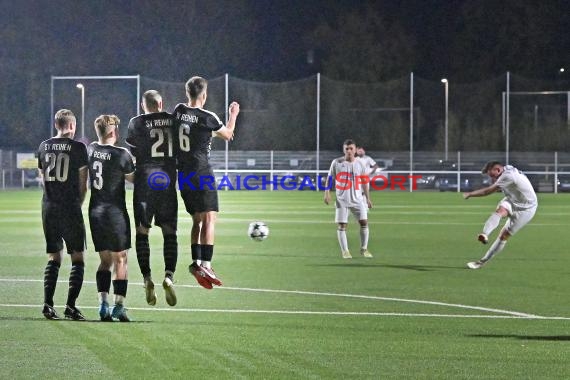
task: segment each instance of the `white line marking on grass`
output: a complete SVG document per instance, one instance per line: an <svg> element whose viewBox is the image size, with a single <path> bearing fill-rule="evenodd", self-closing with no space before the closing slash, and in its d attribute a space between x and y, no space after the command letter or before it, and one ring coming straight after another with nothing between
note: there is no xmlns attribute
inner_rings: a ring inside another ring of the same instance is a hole
<svg viewBox="0 0 570 380"><path fill-rule="evenodd" d="M369 219L367 224L376 225L433 225L466 226L471 226L475 225L480 226L481 222L443 222L421 221L395 221L391 220L381 221L373 221ZM283 223L306 224L335 224L333 220L323 221L325 220L289 219L282 219L264 218L265 223ZM216 222L223 223L249 223L252 219L225 218L219 217ZM544 227L561 226L569 227L570 223L531 223L527 225L531 227L536 226ZM192 221L189 217L186 221ZM178 219L180 222L181 218Z"/></svg>
<svg viewBox="0 0 570 380"><path fill-rule="evenodd" d="M434 301L419 300L377 296L361 295L339 293L319 292L291 290L266 289L228 287L219 287L218 289L224 291L239 291L248 292L271 293L290 294L349 298L375 300L419 304L441 306L501 314L511 317L530 319L555 319L570 320L570 317L548 317L514 311L500 309L449 303ZM43 280L37 279L0 279L0 282L43 282ZM180 288L200 288L200 285L193 285L177 284L176 286ZM405 313L372 313L369 315L408 315ZM301 314L321 313L319 312L301 311ZM132 282L130 285L141 286L145 284ZM351 312L339 312L339 315L350 315ZM188 309L186 310L197 311L201 310L206 311L209 309ZM95 281L84 281L85 284L95 284ZM357 315L367 315L367 312L358 312ZM437 315L444 316L447 314L425 314L428 315ZM322 312L329 315L336 312ZM67 281L62 280L57 283L67 283ZM465 315L458 315L458 317L470 317ZM419 316L422 314L409 314ZM228 313L232 310L224 310ZM155 308L148 310L159 310ZM280 313L278 310L273 312ZM285 312L288 313L296 313L294 312ZM166 310L173 310L167 308Z"/></svg>
<svg viewBox="0 0 570 380"><path fill-rule="evenodd" d="M478 315L423 313L406 313L384 312L348 312L326 311L280 310L258 310L236 309L211 309L189 308L160 308L138 307L128 307L127 310L140 311L171 312L193 312L216 313L231 313L235 314L239 313L248 314L272 314L295 315L320 315L343 316L383 316L406 317L420 317L443 318L467 318L490 319L524 319L553 320L570 320L570 317L552 317L530 316L502 315ZM35 308L40 309L43 305L17 304L0 304L0 307L17 308ZM99 309L95 306L81 306L82 309ZM55 305L56 308L64 306L62 305Z"/></svg>

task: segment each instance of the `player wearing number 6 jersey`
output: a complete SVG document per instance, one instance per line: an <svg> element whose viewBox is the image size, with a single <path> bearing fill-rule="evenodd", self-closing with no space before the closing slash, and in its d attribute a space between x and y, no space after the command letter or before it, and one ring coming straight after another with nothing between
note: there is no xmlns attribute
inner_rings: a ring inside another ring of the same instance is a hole
<svg viewBox="0 0 570 380"><path fill-rule="evenodd" d="M138 263L144 279L147 304L156 305L156 296L150 268L150 250L148 236L154 218L155 225L162 229L163 239L163 252L165 264L165 277L163 283L167 303L171 306L175 305L177 301L173 285L173 278L177 262L177 210L175 141L174 126L174 120L171 114L162 111L162 97L156 90L149 90L144 93L141 104L144 114L131 119L129 123L127 141L136 160L136 165L133 204L136 229L136 248Z"/></svg>
<svg viewBox="0 0 570 380"><path fill-rule="evenodd" d="M236 120L239 113L239 106L238 102L232 102L229 107L229 119L225 127L217 115L212 112L203 109L207 98L207 81L200 77L191 77L186 84L186 93L188 100L188 104L178 104L174 112L177 123L179 143L178 161L180 178L179 183L181 193L187 212L192 215L193 223L191 234L191 241L192 263L189 269L200 285L208 289L212 289L212 284L218 286L223 285L211 267L211 263L214 251L214 232L216 217L219 210L217 193L213 170L209 162L212 136L217 136L227 141L233 137Z"/></svg>
<svg viewBox="0 0 570 380"><path fill-rule="evenodd" d="M130 221L125 202L125 178L133 183L135 167L130 153L124 148L114 146L118 139L118 128L120 121L116 115L100 115L95 121L94 125L99 141L91 143L87 148L89 160L89 176L91 188L91 194L89 206L89 218L91 233L96 252L99 252L100 264L96 274L96 282L99 299L99 314L102 321L111 321L115 318L122 322L129 322L124 306L128 286L127 265L127 252L131 245L131 238ZM113 307L110 311L108 299L111 283L111 267L114 268L113 286L115 295Z"/></svg>
<svg viewBox="0 0 570 380"><path fill-rule="evenodd" d="M73 140L76 129L76 118L70 110L62 109L55 114L55 126L58 135L41 143L38 150L38 168L43 181L44 192L42 202L42 220L48 258L48 262L44 272L44 301L43 314L48 319L56 320L60 318L54 308L54 295L62 259L63 241L71 258L71 268L69 280L69 288L64 317L75 320L86 320L81 312L76 308L75 303L82 287L84 272L85 230L81 206L86 194L87 169L87 154L85 145Z"/></svg>

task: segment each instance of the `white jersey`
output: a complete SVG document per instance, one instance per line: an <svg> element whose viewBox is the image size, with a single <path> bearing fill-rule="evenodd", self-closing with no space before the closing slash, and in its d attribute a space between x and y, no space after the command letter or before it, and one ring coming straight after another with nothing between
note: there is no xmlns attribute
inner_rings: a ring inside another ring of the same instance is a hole
<svg viewBox="0 0 570 380"><path fill-rule="evenodd" d="M370 173L371 168L375 166L377 164L373 158L369 156L365 155L361 156L363 157L358 157L358 158L363 164L365 168L367 173Z"/></svg>
<svg viewBox="0 0 570 380"><path fill-rule="evenodd" d="M367 185L360 184L357 190L356 181L358 176L368 176L368 173L361 160L356 159L352 162L347 162L343 156L332 161L328 176L329 175L335 180L337 207L358 207L364 203L364 199L362 188Z"/></svg>
<svg viewBox="0 0 570 380"><path fill-rule="evenodd" d="M526 176L517 169L510 165L505 165L502 173L497 180L496 184L503 192L507 198L517 210L523 210L538 206L537 197L532 185Z"/></svg>

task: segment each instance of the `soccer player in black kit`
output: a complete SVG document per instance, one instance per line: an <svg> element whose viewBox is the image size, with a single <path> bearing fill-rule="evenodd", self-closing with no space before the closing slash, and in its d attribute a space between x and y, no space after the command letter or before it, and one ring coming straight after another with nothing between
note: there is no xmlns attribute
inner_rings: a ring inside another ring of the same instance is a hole
<svg viewBox="0 0 570 380"><path fill-rule="evenodd" d="M192 263L189 268L190 273L194 276L200 285L211 290L214 285L221 287L222 283L211 266L214 250L215 221L219 210L216 183L205 184L201 179L215 177L209 161L211 146L212 134L227 141L233 137L237 117L239 113L239 106L238 102L232 102L229 107L229 119L225 127L216 114L203 109L207 98L207 81L200 77L191 77L186 84L186 94L188 98L188 104L178 104L174 111L178 129L178 149L179 187L187 212L192 216L193 222L191 233L191 245Z"/></svg>
<svg viewBox="0 0 570 380"><path fill-rule="evenodd" d="M87 154L85 145L73 140L76 129L76 118L70 110L62 109L55 114L55 127L57 131L57 135L41 143L38 149L38 168L43 181L44 191L42 202L42 221L46 244L46 251L48 255L48 261L44 274L44 299L43 314L47 319L56 320L60 319L54 307L54 302L53 298L55 291L62 259L63 241L71 260L68 295L64 314L66 318L83 322L85 318L75 304L80 293L83 282L84 270L85 229L81 206L87 190Z"/></svg>
<svg viewBox="0 0 570 380"><path fill-rule="evenodd" d="M116 115L100 115L94 123L98 141L90 144L87 148L89 167L89 177L91 188L91 194L89 206L89 218L91 233L95 249L100 255L100 264L96 273L96 281L100 304L99 314L102 321L110 321L117 319L122 322L129 322L124 305L128 285L127 264L127 253L131 245L131 238L130 221L125 202L125 178L133 183L135 168L131 154L124 148L114 146L118 139L118 128L120 121ZM111 283L111 267L114 267L114 278L112 282L114 291L114 306L110 311L108 299Z"/></svg>
<svg viewBox="0 0 570 380"><path fill-rule="evenodd" d="M162 229L163 239L163 252L165 264L165 278L163 282L163 286L167 303L171 306L176 305L177 300L173 284L173 278L177 262L177 216L176 169L174 120L171 114L162 111L162 97L156 90L149 90L143 94L141 106L145 113L131 119L128 128L128 136L126 140L136 160L136 164L133 205L136 229L136 248L138 263L143 276L147 303L151 305L156 305L156 296L150 268L150 250L148 237L152 221Z"/></svg>

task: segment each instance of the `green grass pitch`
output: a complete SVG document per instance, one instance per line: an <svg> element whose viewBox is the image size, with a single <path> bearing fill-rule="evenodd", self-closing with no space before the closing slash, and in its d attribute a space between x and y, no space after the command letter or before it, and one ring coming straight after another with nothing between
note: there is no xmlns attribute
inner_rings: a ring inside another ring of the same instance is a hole
<svg viewBox="0 0 570 380"><path fill-rule="evenodd" d="M48 321L41 314L43 272L46 260L40 213L41 191L0 191L0 379L106 379L180 379L201 378L224 379L371 379L390 378L429 379L570 379L570 285L570 197L566 195L540 195L537 215L488 266L476 271L465 269L466 262L481 257L486 247L476 241L477 234L500 198L500 194L466 201L457 193L373 192L374 209L369 213L371 260L359 257L358 226L352 219L349 228L349 245L355 259L341 260L336 235L333 206L325 206L320 193L307 191L221 192L214 265L225 286L209 291L199 287L188 272L190 219L180 204L178 269L175 278L179 304L173 308L166 305L162 288L157 286L157 306L147 306L134 248L129 253L130 280L126 303L132 323L98 323L95 275L98 262L89 233L85 283L77 304L92 322ZM159 230L151 230L151 261L155 282L162 282L162 243ZM270 238L258 244L246 236L248 223L259 219L270 225ZM56 309L63 314L70 260L65 256L56 293Z"/></svg>

